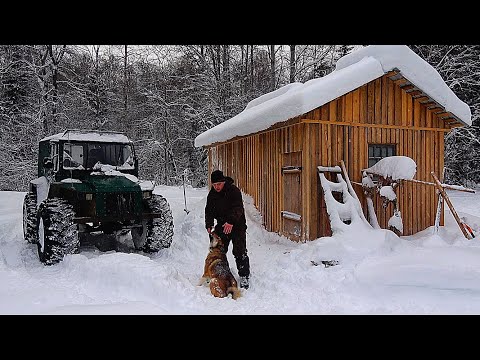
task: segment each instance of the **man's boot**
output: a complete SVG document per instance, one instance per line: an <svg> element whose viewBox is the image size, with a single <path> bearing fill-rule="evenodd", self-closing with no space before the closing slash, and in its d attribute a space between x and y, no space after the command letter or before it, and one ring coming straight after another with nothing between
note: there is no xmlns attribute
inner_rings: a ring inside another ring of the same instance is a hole
<svg viewBox="0 0 480 360"><path fill-rule="evenodd" d="M241 276L240 279L240 288L248 289L249 287L249 276Z"/></svg>

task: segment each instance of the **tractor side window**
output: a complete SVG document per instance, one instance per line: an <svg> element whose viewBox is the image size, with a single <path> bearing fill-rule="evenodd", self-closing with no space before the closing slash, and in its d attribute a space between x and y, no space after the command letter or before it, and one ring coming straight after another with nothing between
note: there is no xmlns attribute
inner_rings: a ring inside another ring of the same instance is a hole
<svg viewBox="0 0 480 360"><path fill-rule="evenodd" d="M134 169L134 162L132 150L130 146L126 145L122 147L122 151L121 162L122 163L121 168L124 169Z"/></svg>
<svg viewBox="0 0 480 360"><path fill-rule="evenodd" d="M53 164L53 171L56 172L58 171L59 167L58 148L58 143L50 143L50 151L51 157Z"/></svg>
<svg viewBox="0 0 480 360"><path fill-rule="evenodd" d="M74 144L66 143L63 150L63 169L84 169L83 164L83 146Z"/></svg>

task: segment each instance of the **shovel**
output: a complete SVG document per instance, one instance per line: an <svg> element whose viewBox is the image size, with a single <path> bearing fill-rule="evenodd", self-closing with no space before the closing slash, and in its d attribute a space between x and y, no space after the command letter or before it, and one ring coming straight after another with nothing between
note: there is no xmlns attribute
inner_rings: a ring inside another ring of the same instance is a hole
<svg viewBox="0 0 480 360"><path fill-rule="evenodd" d="M186 196L185 185L185 172L188 170L186 169L185 169L182 175L183 185L184 201L185 205L184 210L186 213L188 215L190 211L187 208Z"/></svg>

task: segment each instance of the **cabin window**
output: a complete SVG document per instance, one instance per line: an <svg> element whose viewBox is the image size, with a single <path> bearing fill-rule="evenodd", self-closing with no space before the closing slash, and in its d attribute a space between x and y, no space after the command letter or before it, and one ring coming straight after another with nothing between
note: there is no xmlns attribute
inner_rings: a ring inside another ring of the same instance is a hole
<svg viewBox="0 0 480 360"><path fill-rule="evenodd" d="M394 145L376 144L369 144L368 147L368 167L372 166L380 160L386 157L395 156L395 150L396 146Z"/></svg>

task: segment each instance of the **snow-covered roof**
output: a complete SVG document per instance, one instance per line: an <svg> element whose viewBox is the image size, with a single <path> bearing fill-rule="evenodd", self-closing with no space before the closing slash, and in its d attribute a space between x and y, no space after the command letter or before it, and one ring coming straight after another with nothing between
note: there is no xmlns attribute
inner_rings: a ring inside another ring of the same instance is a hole
<svg viewBox="0 0 480 360"><path fill-rule="evenodd" d="M244 110L235 116L197 136L194 145L198 147L228 140L238 136L243 136L267 129L274 124L306 113L382 76L389 71L396 69L410 82L423 90L430 97L445 108L445 110L453 114L466 125L471 125L471 111L469 106L458 98L446 84L435 69L405 45L372 45L357 50L339 59L333 72L323 77L310 80L304 83L295 82L259 97L249 102Z"/></svg>
<svg viewBox="0 0 480 360"><path fill-rule="evenodd" d="M131 143L127 136L122 133L105 131L78 130L67 130L63 132L43 138L41 141L56 140L76 141L97 142L127 143Z"/></svg>

